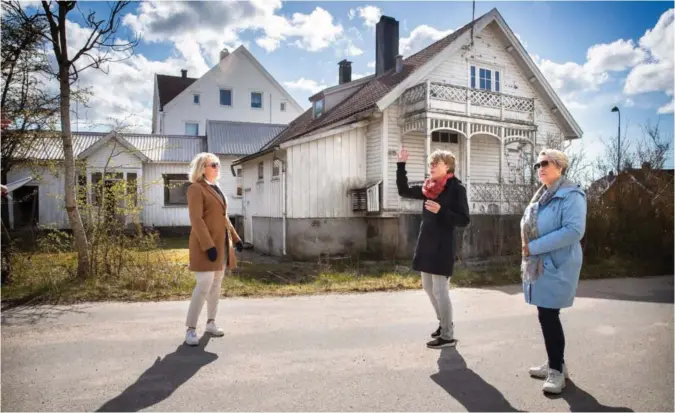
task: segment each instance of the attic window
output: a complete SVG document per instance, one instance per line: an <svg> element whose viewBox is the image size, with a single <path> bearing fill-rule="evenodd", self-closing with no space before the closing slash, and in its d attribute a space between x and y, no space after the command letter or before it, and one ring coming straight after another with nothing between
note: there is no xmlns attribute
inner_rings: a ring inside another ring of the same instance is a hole
<svg viewBox="0 0 675 413"><path fill-rule="evenodd" d="M323 114L324 110L324 100L323 98L314 102L313 107L314 118L318 118L319 117Z"/></svg>
<svg viewBox="0 0 675 413"><path fill-rule="evenodd" d="M286 110L286 102L281 102L280 105L280 111L285 112Z"/></svg>
<svg viewBox="0 0 675 413"><path fill-rule="evenodd" d="M198 94L193 94L193 103L197 105L201 104L200 103L200 95Z"/></svg>
<svg viewBox="0 0 675 413"><path fill-rule="evenodd" d="M497 92L501 92L501 75L500 71L472 65L470 68L470 88Z"/></svg>

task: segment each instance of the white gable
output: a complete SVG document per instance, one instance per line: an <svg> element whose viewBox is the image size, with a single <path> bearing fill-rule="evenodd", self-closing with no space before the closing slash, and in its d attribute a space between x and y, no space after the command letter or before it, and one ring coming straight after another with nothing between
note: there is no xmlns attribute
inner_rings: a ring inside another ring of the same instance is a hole
<svg viewBox="0 0 675 413"><path fill-rule="evenodd" d="M107 165L107 169L138 169L142 168L142 162L139 151L128 149L113 137L106 142L90 154L86 156L88 166L95 168L102 168Z"/></svg>
<svg viewBox="0 0 675 413"><path fill-rule="evenodd" d="M241 46L168 103L164 106L164 128L161 133L170 134L184 134L186 122L199 123L198 135L205 135L206 120L217 120L262 123L285 124L289 123L304 111L280 84ZM220 89L231 90L232 106L222 106L220 100ZM251 108L251 92L262 93L262 108ZM199 95L199 104L194 104L195 94Z"/></svg>

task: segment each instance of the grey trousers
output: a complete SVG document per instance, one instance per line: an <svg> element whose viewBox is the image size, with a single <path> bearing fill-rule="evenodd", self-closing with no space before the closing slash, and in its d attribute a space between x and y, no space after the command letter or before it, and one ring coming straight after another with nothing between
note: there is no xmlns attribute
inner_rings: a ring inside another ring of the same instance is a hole
<svg viewBox="0 0 675 413"><path fill-rule="evenodd" d="M441 330L441 338L448 340L454 339L454 330L452 305L449 294L449 277L421 272L423 287L429 297L440 324Z"/></svg>

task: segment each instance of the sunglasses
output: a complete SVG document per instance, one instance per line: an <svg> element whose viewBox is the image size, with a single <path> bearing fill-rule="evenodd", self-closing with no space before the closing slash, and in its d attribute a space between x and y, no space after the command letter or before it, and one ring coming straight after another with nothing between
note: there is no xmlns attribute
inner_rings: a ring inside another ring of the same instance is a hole
<svg viewBox="0 0 675 413"><path fill-rule="evenodd" d="M533 165L533 167L535 171L541 168L544 168L550 165L551 162L548 160L543 160L539 162L538 162Z"/></svg>
<svg viewBox="0 0 675 413"><path fill-rule="evenodd" d="M221 167L220 163L215 162L207 164L207 166L208 166L214 169L219 168Z"/></svg>

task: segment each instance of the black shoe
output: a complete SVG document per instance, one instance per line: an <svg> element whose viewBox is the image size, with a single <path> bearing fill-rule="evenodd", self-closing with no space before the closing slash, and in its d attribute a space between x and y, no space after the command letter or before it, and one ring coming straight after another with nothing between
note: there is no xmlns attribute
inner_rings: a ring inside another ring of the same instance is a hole
<svg viewBox="0 0 675 413"><path fill-rule="evenodd" d="M431 334L431 337L434 338L440 337L441 333L441 327L439 326L437 330Z"/></svg>
<svg viewBox="0 0 675 413"><path fill-rule="evenodd" d="M427 347L431 349L438 349L451 347L455 347L457 343L457 339L447 340L440 337L439 337L427 343Z"/></svg>

